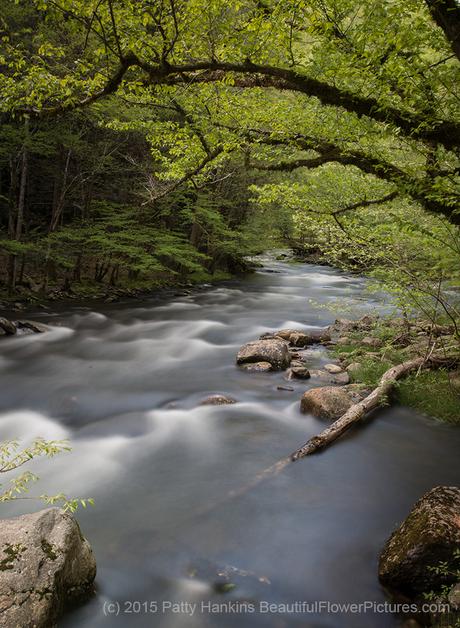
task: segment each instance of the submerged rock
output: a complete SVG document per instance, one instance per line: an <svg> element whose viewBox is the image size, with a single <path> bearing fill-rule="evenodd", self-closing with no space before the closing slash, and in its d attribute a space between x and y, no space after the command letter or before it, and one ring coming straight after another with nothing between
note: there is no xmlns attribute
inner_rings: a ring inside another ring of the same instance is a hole
<svg viewBox="0 0 460 628"><path fill-rule="evenodd" d="M18 626L39 628L53 626L65 608L90 596L93 592L93 584L96 573L96 564L90 545L83 537L77 522L73 516L57 508L50 508L39 512L1 521L0 538L0 627L10 628Z"/></svg>
<svg viewBox="0 0 460 628"><path fill-rule="evenodd" d="M398 529L389 538L380 556L379 567L379 579L383 585L396 592L412 597L434 590L438 590L443 585L455 584L456 580L455 574L458 567L454 553L460 546L460 487L438 486L429 491L417 502L408 516ZM441 562L445 563L445 569L435 570Z"/></svg>
<svg viewBox="0 0 460 628"><path fill-rule="evenodd" d="M38 322L27 320L23 320L11 321L8 319L0 316L0 335L15 335L18 331L21 333L43 333L50 330L50 327L44 324Z"/></svg>
<svg viewBox="0 0 460 628"><path fill-rule="evenodd" d="M315 417L324 419L335 420L339 418L350 408L353 403L351 396L348 391L342 388L338 388L333 386L326 386L324 387L314 388L304 393L301 402L301 412L307 414L313 414Z"/></svg>
<svg viewBox="0 0 460 628"><path fill-rule="evenodd" d="M284 370L289 366L291 359L287 343L281 339L277 338L269 338L250 342L242 346L237 355L237 364L241 365L249 363L268 362L273 370Z"/></svg>
<svg viewBox="0 0 460 628"><path fill-rule="evenodd" d="M0 317L0 330L1 330L7 335L12 335L16 334L17 330L17 329L13 322L6 318L2 317Z"/></svg>
<svg viewBox="0 0 460 628"><path fill-rule="evenodd" d="M43 333L50 330L50 327L44 324L35 321L27 320L18 320L16 324L17 324L18 329L25 329L29 330L34 333Z"/></svg>
<svg viewBox="0 0 460 628"><path fill-rule="evenodd" d="M231 397L219 394L215 394L208 397L201 401L199 405L223 405L234 404L238 401Z"/></svg>

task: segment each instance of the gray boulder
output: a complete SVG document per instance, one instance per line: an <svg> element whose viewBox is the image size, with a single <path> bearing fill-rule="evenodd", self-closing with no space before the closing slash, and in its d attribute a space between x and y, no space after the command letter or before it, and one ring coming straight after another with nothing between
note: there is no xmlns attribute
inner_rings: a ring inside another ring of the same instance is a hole
<svg viewBox="0 0 460 628"><path fill-rule="evenodd" d="M460 546L460 487L438 486L429 491L417 502L408 516L399 528L395 530L387 542L380 556L379 567L379 578L382 584L392 590L410 597L414 597L423 593L438 589L444 585L455 584L457 567L454 553ZM442 561L446 567L440 572L435 569Z"/></svg>
<svg viewBox="0 0 460 628"><path fill-rule="evenodd" d="M93 584L96 573L96 564L90 545L83 537L77 522L73 516L57 508L51 508L35 513L1 521L0 534L0 627L5 628L39 628L53 626L66 607L89 597L93 592Z"/></svg>
<svg viewBox="0 0 460 628"><path fill-rule="evenodd" d="M269 362L273 370L284 370L289 366L291 359L287 343L283 340L279 338L269 338L250 342L242 346L237 355L237 364L241 365L243 364L259 362Z"/></svg>

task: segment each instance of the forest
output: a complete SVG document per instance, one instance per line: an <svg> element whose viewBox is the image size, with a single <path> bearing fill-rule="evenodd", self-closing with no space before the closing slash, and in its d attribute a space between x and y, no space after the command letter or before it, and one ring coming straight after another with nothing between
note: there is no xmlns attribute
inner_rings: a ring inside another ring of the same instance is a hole
<svg viewBox="0 0 460 628"><path fill-rule="evenodd" d="M0 539L0 627L61 625L103 627L111 614L143 627L161 614L166 628L186 625L175 614L187 615L190 627L298 626L310 614L324 626L347 628L457 628L460 624L460 489L457 485L460 409L460 0L2 0L0 8L0 308L2 394L0 398L0 479L0 504L11 518L2 520ZM326 601L395 604L390 610L320 611L288 606ZM27 515L27 503L40 476L44 492L36 496L47 509ZM73 513L77 511L93 546L83 537ZM215 604L219 611L198 610L197 602ZM225 600L237 604L238 625Z"/></svg>
<svg viewBox="0 0 460 628"><path fill-rule="evenodd" d="M1 10L0 105L1 109L0 182L2 281L4 298L33 300L71 296L108 295L112 287L124 291L227 276L247 268L244 256L277 245L291 246L302 255L346 269L373 271L398 291L415 284L422 292L447 289L458 280L459 240L459 10L454 0L426 2L287 1L269 3L171 2L5 1Z"/></svg>

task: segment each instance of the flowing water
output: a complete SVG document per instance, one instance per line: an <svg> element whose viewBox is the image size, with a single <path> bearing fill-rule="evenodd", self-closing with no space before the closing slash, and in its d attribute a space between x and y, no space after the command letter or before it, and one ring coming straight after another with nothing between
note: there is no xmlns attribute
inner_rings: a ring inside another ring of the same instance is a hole
<svg viewBox="0 0 460 628"><path fill-rule="evenodd" d="M246 279L187 293L93 307L62 306L52 315L44 312L38 317L56 326L47 334L1 339L0 438L70 438L74 450L51 461L39 461L31 466L41 478L39 492L95 497L96 507L78 512L79 521L95 552L98 561L97 596L69 614L58 624L64 628L119 626L175 628L285 626L349 628L400 626L399 618L389 613L311 613L281 605L297 602L383 602L386 598L376 578L378 554L386 538L426 489L458 481L459 430L405 408L388 408L320 454L288 466L283 472L237 498L224 500L227 492L245 485L259 472L292 451L325 426L320 420L299 414L299 398L311 381L288 382L294 392L277 390L285 381L282 373L244 373L235 366L235 354L241 344L280 327L313 328L331 324L340 309L351 306L355 316L382 306L364 292L365 280L320 266L277 262L267 256L264 268ZM226 406L199 406L200 400L213 393L231 394L239 403ZM219 574L230 566L249 574L234 572L230 579L236 586L223 593L216 590ZM3 517L24 512L41 505L26 501L2 506ZM309 364L314 368L331 360L323 348L313 350ZM267 614L267 603L278 605ZM141 606L124 601L149 603Z"/></svg>

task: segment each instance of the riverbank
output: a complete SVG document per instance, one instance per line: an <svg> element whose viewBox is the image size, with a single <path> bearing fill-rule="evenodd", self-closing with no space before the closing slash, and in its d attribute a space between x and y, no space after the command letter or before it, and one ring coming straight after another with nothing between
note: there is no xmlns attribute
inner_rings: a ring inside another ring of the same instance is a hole
<svg viewBox="0 0 460 628"><path fill-rule="evenodd" d="M353 383L372 388L376 387L382 375L392 367L417 357L428 358L436 351L452 358L452 368L443 368L428 370L419 369L395 384L392 402L413 408L429 416L455 424L460 425L460 371L457 366L460 359L460 343L454 325L437 325L428 320L387 317L378 318L369 316L359 321L338 320L336 326L341 335L332 350L347 370Z"/></svg>
<svg viewBox="0 0 460 628"><path fill-rule="evenodd" d="M115 303L121 300L142 298L154 295L180 295L185 291L203 286L207 287L237 278L245 274L250 274L256 269L257 265L248 264L243 271L233 274L222 271L217 271L212 274L204 273L195 273L182 280L172 277L161 280L128 283L114 286L109 284L101 284L97 282L86 282L73 284L71 289L55 288L43 292L36 287L31 288L29 284L19 286L14 293L9 293L6 288L0 289L0 308L15 311L21 311L29 307L46 308L56 302L73 304L91 303L94 307L99 303Z"/></svg>

